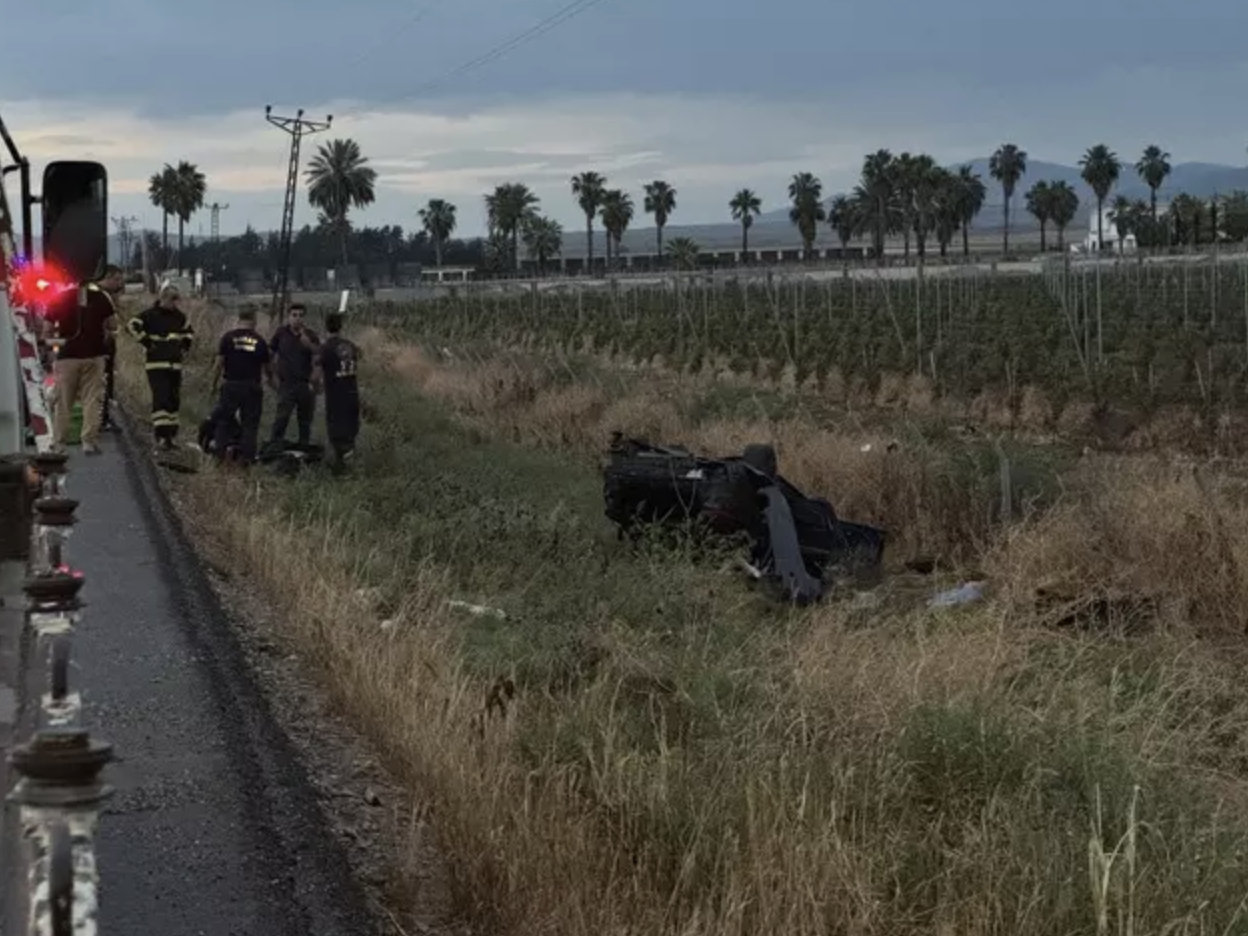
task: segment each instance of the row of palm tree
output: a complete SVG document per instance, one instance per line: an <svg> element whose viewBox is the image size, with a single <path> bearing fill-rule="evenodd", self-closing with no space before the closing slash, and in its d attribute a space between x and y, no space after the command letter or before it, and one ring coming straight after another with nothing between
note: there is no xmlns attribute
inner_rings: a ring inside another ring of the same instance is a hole
<svg viewBox="0 0 1248 936"><path fill-rule="evenodd" d="M348 217L351 209L364 207L374 202L377 174L362 154L359 144L353 139L335 139L318 147L305 173L309 202L318 212L318 225L332 232L338 238L344 265L347 261L347 239L350 229ZM150 202L162 212L162 248L164 257L169 257L169 218L178 218L178 256L183 254L185 225L195 213L204 207L207 185L205 174L194 164L183 160L175 166L168 164L150 177L148 191Z"/></svg>
<svg viewBox="0 0 1248 936"><path fill-rule="evenodd" d="M864 157L859 181L852 190L825 202L821 180L810 172L795 173L788 186L789 216L809 253L821 223L829 224L844 248L857 237L870 240L875 257L882 257L886 237L900 235L907 258L913 243L921 258L934 238L942 257L960 232L963 254L969 254L969 228L984 206L987 190L983 178L968 165L945 169L929 154L879 150ZM309 201L318 211L318 225L336 235L346 264L350 210L375 203L377 175L354 139L335 139L318 147L305 174ZM543 265L561 252L563 227L539 212L540 198L524 183L509 181L485 195L489 252L500 267L517 268L520 243ZM571 177L570 189L586 219L586 255L593 263L595 221L606 231L607 263L620 256L622 237L634 220L637 207L628 191L610 186L604 174L586 170ZM167 256L169 217L178 218L178 245L181 252L185 224L204 203L206 179L194 164L182 160L176 167L168 164L149 179L151 202L163 212L162 234ZM1066 181L1041 179L1025 193L1025 208L1041 223L1041 250L1046 250L1049 225L1056 229L1059 249L1079 206L1078 195ZM1028 153L1009 141L998 147L989 160L989 175L1000 185L1003 196L1003 251L1008 254L1013 196L1027 169ZM1124 170L1120 158L1104 144L1096 144L1080 158L1081 174L1097 199L1098 239L1103 246L1103 206ZM677 189L658 178L644 185L641 209L654 220L657 253L664 255L664 229L677 207ZM433 243L440 265L443 248L457 228L457 206L443 199L431 199L419 212L423 229ZM1169 154L1150 144L1133 168L1150 189L1149 216L1157 223L1156 192L1171 171ZM742 251L748 251L750 227L762 212L762 200L752 189L742 188L727 203L731 216L742 228ZM1143 209L1120 198L1113 215L1119 227L1140 226Z"/></svg>
<svg viewBox="0 0 1248 936"><path fill-rule="evenodd" d="M167 163L149 178L148 194L152 204L162 211L162 248L165 256L169 256L169 217L176 217L178 221L178 248L180 256L183 249L185 225L195 213L203 207L207 188L206 177L195 164L182 160L175 166Z"/></svg>

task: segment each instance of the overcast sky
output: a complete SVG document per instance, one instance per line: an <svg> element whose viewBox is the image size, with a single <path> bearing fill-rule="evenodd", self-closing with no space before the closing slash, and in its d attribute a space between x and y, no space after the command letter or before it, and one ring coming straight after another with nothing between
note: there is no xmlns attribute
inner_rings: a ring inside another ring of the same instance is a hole
<svg viewBox="0 0 1248 936"><path fill-rule="evenodd" d="M559 10L570 0L360 0L222 0L194 5L142 0L60 0L7 6L0 24L0 107L11 130L39 168L50 158L97 158L110 168L114 210L159 228L160 215L145 199L146 178L166 161L193 160L209 177L209 199L227 203L222 232L278 227L289 138L264 122L263 107L335 116L330 134L309 138L305 151L336 135L355 137L379 173L378 203L356 220L416 227L417 208L434 196L460 206L461 234L476 234L483 226L482 193L503 181L525 181L541 196L544 211L576 229L584 223L567 188L572 172L592 168L639 195L643 182L664 177L679 189L674 224L727 221L727 200L742 185L759 191L766 210L782 206L790 174L805 170L821 176L829 195L853 184L863 153L881 146L933 152L943 163L983 156L1004 140L1016 141L1036 159L1071 164L1088 145L1104 141L1132 162L1148 142L1159 142L1178 160L1246 164L1242 95L1248 76L1248 6L1241 0L1050 0L1044 5L958 0L937 4L892 0L849 4L807 0L603 0L545 34L449 82L447 74ZM296 225L315 220L301 192ZM191 221L190 232L209 231L206 212Z"/></svg>

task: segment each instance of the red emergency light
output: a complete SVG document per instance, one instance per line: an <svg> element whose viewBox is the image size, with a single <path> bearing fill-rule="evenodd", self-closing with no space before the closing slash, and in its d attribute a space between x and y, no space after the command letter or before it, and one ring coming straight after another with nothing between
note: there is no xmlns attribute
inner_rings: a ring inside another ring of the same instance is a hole
<svg viewBox="0 0 1248 936"><path fill-rule="evenodd" d="M35 304L44 305L62 293L76 288L76 284L71 281L67 275L53 264L43 263L41 264L29 264L17 271L13 290L17 305Z"/></svg>

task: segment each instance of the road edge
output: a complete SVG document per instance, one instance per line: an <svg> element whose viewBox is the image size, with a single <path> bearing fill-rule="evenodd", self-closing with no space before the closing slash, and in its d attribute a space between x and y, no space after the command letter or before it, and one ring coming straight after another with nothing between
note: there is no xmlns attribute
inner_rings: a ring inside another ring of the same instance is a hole
<svg viewBox="0 0 1248 936"><path fill-rule="evenodd" d="M150 455L143 449L135 419L114 400L117 430L113 435L135 498L153 535L153 544L173 593L187 637L199 662L206 670L223 716L247 742L238 768L248 774L248 785L257 792L249 807L264 814L265 825L279 834L266 844L272 856L285 859L294 872L289 881L291 900L302 914L304 931L317 934L381 932L381 923L370 906L362 886L351 874L345 850L330 832L328 818L317 797L304 759L272 710L268 698L258 682L235 630L238 626L212 586L211 580ZM107 724L97 728L106 739Z"/></svg>

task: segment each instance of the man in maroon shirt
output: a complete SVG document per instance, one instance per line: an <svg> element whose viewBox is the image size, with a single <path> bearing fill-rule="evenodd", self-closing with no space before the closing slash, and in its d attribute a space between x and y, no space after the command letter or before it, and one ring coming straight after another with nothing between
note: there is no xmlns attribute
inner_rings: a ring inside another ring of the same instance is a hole
<svg viewBox="0 0 1248 936"><path fill-rule="evenodd" d="M50 312L52 331L51 337L61 342L54 366L56 382L56 404L53 416L54 444L63 449L71 422L74 403L82 404L82 425L81 438L84 454L98 454L100 450L98 442L102 419L105 388L105 360L108 349L108 338L116 330L117 320L114 296L124 289L124 275L120 267L109 264L99 282L87 285L85 305L80 305L78 291L68 291Z"/></svg>

